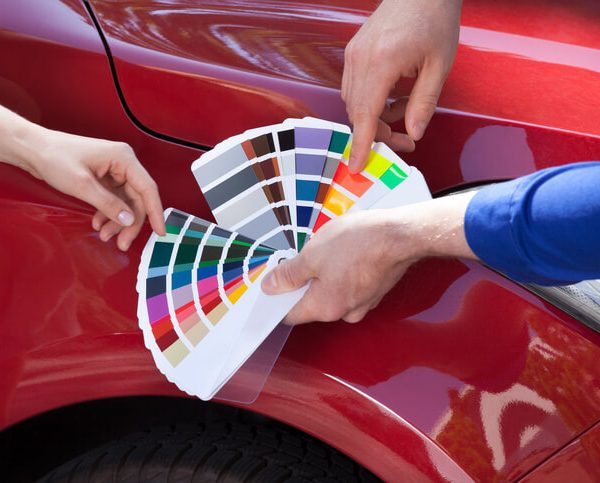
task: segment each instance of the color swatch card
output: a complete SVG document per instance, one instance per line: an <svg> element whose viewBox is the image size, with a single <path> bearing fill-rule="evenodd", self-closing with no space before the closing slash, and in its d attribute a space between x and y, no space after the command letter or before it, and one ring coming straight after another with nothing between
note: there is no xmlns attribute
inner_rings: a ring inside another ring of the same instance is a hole
<svg viewBox="0 0 600 483"><path fill-rule="evenodd" d="M276 250L253 240L177 210L170 209L165 212L167 232L166 236L152 235L143 252L138 275L138 316L146 345L151 351L158 367L165 376L182 390L206 400L211 398L234 373L252 354L301 297L306 289L277 296L266 296L260 288L260 282L265 273L282 259L294 256L294 250Z"/></svg>
<svg viewBox="0 0 600 483"><path fill-rule="evenodd" d="M138 274L138 317L145 341L160 371L181 389L203 399L210 399L239 371L234 384L238 390L246 385L246 395L230 400L252 399L257 396L291 329L277 325L305 293L307 287L287 294L267 297L260 288L262 277L283 259L296 256L313 235L332 219L354 211L395 207L430 199L431 195L420 172L407 164L383 143L374 143L362 172L350 173L347 165L352 142L350 129L343 125L315 118L286 119L283 123L249 130L220 143L193 163L192 171L217 223L212 223L174 209L165 210L167 234L162 237L152 234L143 252ZM251 377L239 379L246 366Z"/></svg>

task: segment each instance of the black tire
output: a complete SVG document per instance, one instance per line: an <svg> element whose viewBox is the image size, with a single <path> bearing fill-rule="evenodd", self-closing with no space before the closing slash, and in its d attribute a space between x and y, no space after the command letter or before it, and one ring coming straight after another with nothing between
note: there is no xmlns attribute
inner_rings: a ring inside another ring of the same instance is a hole
<svg viewBox="0 0 600 483"><path fill-rule="evenodd" d="M266 427L238 422L214 422L206 424L171 426L133 434L93 450L66 463L42 478L41 482L175 482L179 483L188 482L345 482L379 481L376 477L342 454L313 438L286 428Z"/></svg>

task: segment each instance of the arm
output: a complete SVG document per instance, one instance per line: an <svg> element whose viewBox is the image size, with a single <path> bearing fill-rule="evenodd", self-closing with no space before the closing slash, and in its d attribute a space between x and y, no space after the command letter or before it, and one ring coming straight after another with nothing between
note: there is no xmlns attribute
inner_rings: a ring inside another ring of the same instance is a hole
<svg viewBox="0 0 600 483"><path fill-rule="evenodd" d="M490 186L482 190L473 198L466 211L465 224L466 238L473 251L490 266L506 274L514 280L549 285L569 284L584 280L600 278L600 162L588 162L546 169L515 180Z"/></svg>
<svg viewBox="0 0 600 483"><path fill-rule="evenodd" d="M118 234L117 243L120 249L127 250L139 232L147 213L154 231L164 235L164 223L161 203L156 185L148 173L138 161L133 151L127 144L73 135L43 128L0 106L0 161L17 166L66 194L76 197L92 205L98 210L92 220L92 227L100 233L100 238L105 241Z"/></svg>
<svg viewBox="0 0 600 483"><path fill-rule="evenodd" d="M492 267L519 281L552 284L574 283L581 280L600 278L600 189L600 162L575 164L545 170L508 182L486 187L476 193L470 192L389 210L377 210L345 215L328 223L310 241L298 257L283 263L267 275L263 281L263 288L268 294L295 289L313 280L305 296L287 317L291 323L301 323L317 320L332 321L342 318L350 323L361 320L399 280L410 265L420 258L434 256L451 256L482 260Z"/></svg>
<svg viewBox="0 0 600 483"><path fill-rule="evenodd" d="M400 208L364 211L342 216L324 225L311 239L296 258L282 263L267 275L263 281L262 288L267 293L278 293L293 290L302 286L312 279L310 287L304 297L285 319L290 323L298 324L313 321L332 321L343 319L348 322L358 322L373 308L404 274L409 266L420 258L431 256L454 256L476 259L466 242L463 227L465 209L473 193L464 194L433 200Z"/></svg>
<svg viewBox="0 0 600 483"><path fill-rule="evenodd" d="M354 126L353 148L350 157L350 171L357 172L363 168L372 143L375 138L386 143L394 150L411 151L415 149L415 142L421 139L434 112L440 92L453 62L459 35L459 25L462 0L383 0L377 9L351 40L346 48L341 93L346 105L349 118ZM400 98L387 107L386 102L400 78L416 78L412 91L408 99ZM397 121L405 117L406 134L392 132L389 124Z"/></svg>

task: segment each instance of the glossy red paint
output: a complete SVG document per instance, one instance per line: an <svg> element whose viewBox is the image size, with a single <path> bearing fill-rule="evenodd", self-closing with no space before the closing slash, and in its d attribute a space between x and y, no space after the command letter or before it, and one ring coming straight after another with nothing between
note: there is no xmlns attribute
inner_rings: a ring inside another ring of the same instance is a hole
<svg viewBox="0 0 600 483"><path fill-rule="evenodd" d="M208 145L256 125L279 122L284 112L290 115L313 115L347 123L344 106L338 93L345 45L378 2L231 1L175 1L121 2L119 10L108 0L91 0L113 54L119 80L129 107L146 126L166 134ZM439 112L415 154L405 158L421 168L434 191L465 182L514 177L550 166L600 157L600 113L592 107L600 104L600 8L596 1L562 2L466 0L459 49L441 98ZM398 94L409 94L410 83L401 83ZM165 107L159 111L152 108L158 98ZM536 17L533 26L521 19ZM552 24L562 28L549 29Z"/></svg>
<svg viewBox="0 0 600 483"><path fill-rule="evenodd" d="M600 465L597 464L600 459L600 425L599 423L575 441L570 444L562 450L550 460L546 462L536 469L522 480L525 483L561 483L565 481L576 481L580 483L584 483L588 482L592 483L600 480Z"/></svg>
<svg viewBox="0 0 600 483"><path fill-rule="evenodd" d="M335 446L385 479L478 480L518 478L600 420L600 336L518 286L478 265L449 260L428 260L417 265L362 324L316 324L294 330L260 398L248 408L291 424ZM131 395L181 395L157 371L137 329L135 283L138 261L147 231L126 255L99 240L90 227L90 211L17 170L0 164L0 274L0 282L0 328L4 337L0 354L0 428L50 409L86 400ZM342 45L365 14L363 9L340 1L317 6L304 2L224 2L192 2L204 9L182 8L183 2L136 2L136 9L112 2L93 1L116 55L118 74L130 108L148 128L208 145L249 127L309 113L340 119L343 111L336 91ZM158 182L165 204L210 217L188 168L199 152L151 137L132 125L119 103L100 39L78 0L48 1L4 0L0 24L0 103L52 128L129 142ZM444 189L462 182L515 176L548 165L600 157L600 144L593 106L578 102L568 106L571 114L555 113L558 88L536 113L526 110L532 90L511 89L521 78L504 74L498 81L512 98L505 114L497 112L496 99L469 72L518 67L522 61L541 78L548 68L575 69L585 85L589 70L479 50L489 38L470 40L469 65L454 71L446 95L459 104L445 103L412 159L423 168L434 189ZM560 5L544 11L536 2L466 3L464 18L469 27L537 38L517 15L533 9L555 23L562 21ZM597 13L593 2L579 2L560 29L540 32L539 38L594 49L600 45L588 17ZM192 41L180 46L179 33L195 27L207 39L201 53ZM262 17L266 10L279 12L283 25L276 36ZM452 92L463 79L475 85L469 96ZM574 89L569 76L554 78L560 89ZM189 71L200 63L205 77ZM463 101L480 107L467 113ZM348 22L333 21L341 15L350 16ZM199 103L208 91L211 104ZM240 57L242 47L255 56ZM221 118L211 111L222 105ZM597 90L586 94L594 102ZM217 42L219 27L225 36Z"/></svg>

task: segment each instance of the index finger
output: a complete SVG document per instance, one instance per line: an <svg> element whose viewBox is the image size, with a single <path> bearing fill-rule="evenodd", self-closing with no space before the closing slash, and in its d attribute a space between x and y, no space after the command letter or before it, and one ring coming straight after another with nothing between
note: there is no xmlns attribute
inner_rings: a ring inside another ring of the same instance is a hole
<svg viewBox="0 0 600 483"><path fill-rule="evenodd" d="M369 153L377 132L378 122L378 116L373 114L362 114L355 118L352 139L352 143L349 160L349 169L351 173L357 173L361 171L366 164Z"/></svg>
<svg viewBox="0 0 600 483"><path fill-rule="evenodd" d="M126 181L141 197L152 228L159 235L165 235L166 231L163 215L163 209L157 186L153 179L140 163L136 160L127 171L127 177Z"/></svg>
<svg viewBox="0 0 600 483"><path fill-rule="evenodd" d="M353 124L353 135L349 163L349 168L352 173L360 172L364 168L373 142L377 132L379 118L384 109L387 96L387 83L378 78L373 81L365 78L361 84L353 89L352 93L353 99L348 99L348 111L350 120Z"/></svg>

